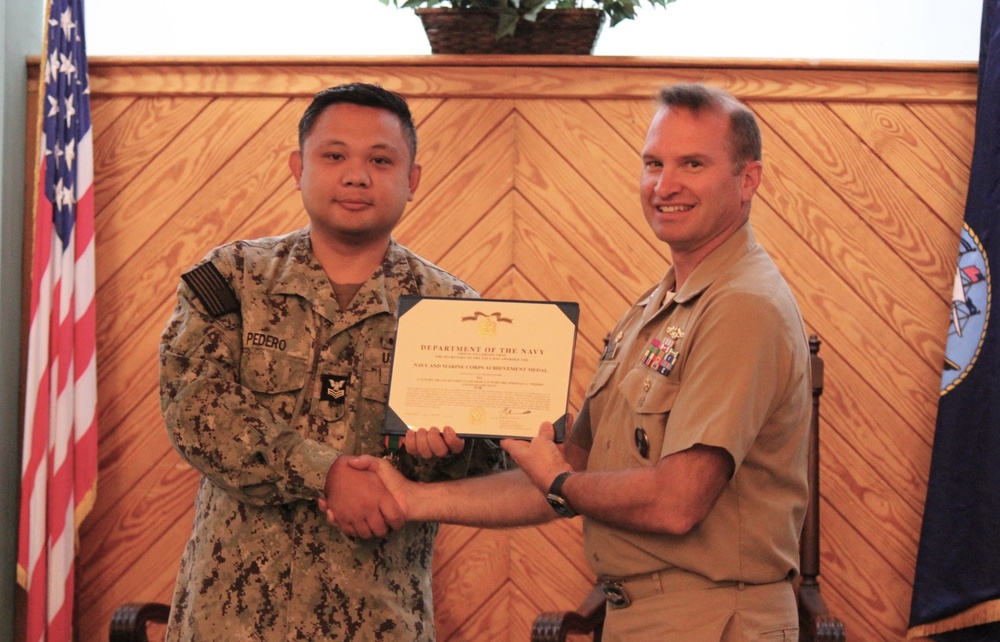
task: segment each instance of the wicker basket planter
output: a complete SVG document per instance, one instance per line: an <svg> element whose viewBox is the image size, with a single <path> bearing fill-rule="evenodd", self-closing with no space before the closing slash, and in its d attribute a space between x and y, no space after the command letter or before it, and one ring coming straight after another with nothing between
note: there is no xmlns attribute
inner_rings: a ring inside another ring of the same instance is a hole
<svg viewBox="0 0 1000 642"><path fill-rule="evenodd" d="M481 54L492 53L515 54L570 54L587 55L592 53L594 45L605 21L605 15L600 9L554 9L541 11L536 21L519 20L514 35L496 39L498 17L496 13L486 10L431 8L421 8L414 11L421 19L431 45L432 54Z"/></svg>

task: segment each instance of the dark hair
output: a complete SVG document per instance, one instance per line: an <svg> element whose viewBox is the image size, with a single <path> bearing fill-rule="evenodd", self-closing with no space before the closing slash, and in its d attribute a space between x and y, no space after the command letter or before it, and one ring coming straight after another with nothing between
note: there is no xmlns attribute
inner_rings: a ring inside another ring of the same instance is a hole
<svg viewBox="0 0 1000 642"><path fill-rule="evenodd" d="M663 106L685 108L696 114L706 110L718 110L730 116L730 143L734 166L734 171L738 173L747 162L761 160L762 154L761 133L756 119L752 111L727 91L721 89L693 83L680 83L660 89L658 96L659 103Z"/></svg>
<svg viewBox="0 0 1000 642"><path fill-rule="evenodd" d="M417 136L415 126L405 98L376 84L360 83L349 83L328 88L316 94L312 102L305 111L299 123L299 143L300 149L304 146L304 142L320 114L328 107L335 104L346 103L362 106L383 109L396 115L399 119L404 137L410 149L411 161L415 160L417 148Z"/></svg>

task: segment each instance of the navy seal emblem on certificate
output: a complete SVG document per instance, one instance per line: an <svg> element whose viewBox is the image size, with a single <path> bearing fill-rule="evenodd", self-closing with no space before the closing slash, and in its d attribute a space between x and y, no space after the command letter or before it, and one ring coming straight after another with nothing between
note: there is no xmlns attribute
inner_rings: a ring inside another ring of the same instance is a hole
<svg viewBox="0 0 1000 642"><path fill-rule="evenodd" d="M569 389L579 313L578 303L404 296L400 297L396 333L390 375L387 412L383 428L384 434L399 435L413 429L450 426L463 437L534 438L542 422L552 422L559 442L565 433Z"/></svg>

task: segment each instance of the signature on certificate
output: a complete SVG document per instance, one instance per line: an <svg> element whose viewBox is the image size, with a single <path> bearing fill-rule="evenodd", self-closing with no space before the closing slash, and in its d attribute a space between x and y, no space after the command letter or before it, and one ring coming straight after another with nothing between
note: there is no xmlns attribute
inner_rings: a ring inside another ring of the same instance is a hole
<svg viewBox="0 0 1000 642"><path fill-rule="evenodd" d="M531 414L532 410L515 410L506 406L505 408L501 409L498 416L525 415Z"/></svg>

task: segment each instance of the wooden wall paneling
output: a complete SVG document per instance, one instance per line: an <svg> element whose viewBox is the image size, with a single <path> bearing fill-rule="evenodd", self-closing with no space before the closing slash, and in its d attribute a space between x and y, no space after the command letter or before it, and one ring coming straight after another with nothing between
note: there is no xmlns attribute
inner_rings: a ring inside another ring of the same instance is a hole
<svg viewBox="0 0 1000 642"><path fill-rule="evenodd" d="M93 130L95 134L95 149L100 149L102 153L94 155L95 175L101 175L105 188L100 191L107 195L118 195L172 140L192 120L211 102L209 98L189 99L178 99L174 97L161 97L138 98L126 97L103 103L96 103L99 107L93 118ZM94 209L99 219L106 203L97 202ZM114 168L114 172L102 171L105 166ZM128 108L126 113L120 108L126 104Z"/></svg>
<svg viewBox="0 0 1000 642"><path fill-rule="evenodd" d="M403 243L429 260L435 261L463 238L468 231L509 192L513 185L512 170L515 154L512 125L509 117L498 123L498 128L469 150L461 163L437 185L432 186L410 207L410 211L401 221L395 234Z"/></svg>
<svg viewBox="0 0 1000 642"><path fill-rule="evenodd" d="M871 448L877 461L882 454L893 453L905 460L908 451L929 448L931 441L919 427L934 420L933 407L922 407L922 415L906 416L904 400L909 396L908 390L884 379L895 377L897 373L873 368L873 362L888 362L890 352L901 349L901 344L889 340L891 333L882 320L876 316L836 273L824 270L820 259L804 244L780 243L782 228L788 229L769 208L758 207L754 213L758 240L767 247L779 266L800 266L796 269L784 269L810 330L818 333L823 342L822 354L827 363L837 363L836 376L826 377L826 390L845 391L841 394L824 392L823 415L828 418L840 414L842 420L831 426L857 447ZM861 412L843 412L845 399L854 404L846 409ZM888 467L891 475L896 473L896 464ZM930 379L925 377L922 388L928 388ZM877 417L881 420L868 422L867 417ZM810 270L810 262L817 267ZM917 362L911 359L910 367Z"/></svg>
<svg viewBox="0 0 1000 642"><path fill-rule="evenodd" d="M451 248L438 260L437 264L452 273L459 275L481 293L489 289L515 264L514 253L514 192L509 192L478 221L463 240Z"/></svg>
<svg viewBox="0 0 1000 642"><path fill-rule="evenodd" d="M620 217L579 173L566 166L555 149L532 129L523 127L519 131L519 156L517 164L517 191L557 228L564 231L567 239L575 247L586 248L590 261L598 271L614 276L614 282L621 295L632 301L655 280L651 275L662 275L664 262L645 238L640 239L631 227L622 226Z"/></svg>
<svg viewBox="0 0 1000 642"><path fill-rule="evenodd" d="M80 640L104 640L111 610L126 599L169 599L182 548L189 533L197 475L169 448L159 415L155 353L159 334L172 308L178 275L218 243L291 231L307 221L287 173L286 156L296 143L296 122L312 94L320 87L356 79L375 81L407 95L420 132L421 187L396 232L400 243L462 276L489 297L580 300L581 320L571 387L571 409L578 409L604 335L636 296L664 274L670 255L645 227L637 194L639 156L658 86L677 80L706 81L724 86L750 102L764 123L767 170L752 217L758 236L790 281L810 330L819 333L828 370L823 405L821 531L824 595L854 641L903 639L929 460L945 331L936 319L947 313L952 246L961 220L973 136L976 81L974 66L826 65L500 56L298 61L91 61L98 240L100 474L97 505L82 528L77 601ZM578 519L501 532L443 526L434 558L439 637L444 642L526 639L530 621L550 600L568 608L589 588L589 571L582 556Z"/></svg>
<svg viewBox="0 0 1000 642"><path fill-rule="evenodd" d="M495 640L499 642L516 642L519 638L508 626L511 618L509 594L510 590L509 585L505 585L492 595L489 600L480 607L472 612L471 617L463 621L460 626L438 626L438 642L476 642L480 640Z"/></svg>
<svg viewBox="0 0 1000 642"><path fill-rule="evenodd" d="M150 382L147 389L129 416L129 423L123 426L111 426L101 433L101 446L108 445L100 450L99 467L102 473L99 479L99 491L104 497L97 501L83 528L84 533L94 532L95 536L116 529L123 516L122 508L140 500L135 490L145 488L154 482L177 461L162 427L158 398L154 382ZM83 550L84 555L102 555L102 546ZM150 359L145 355L137 355L137 359Z"/></svg>
<svg viewBox="0 0 1000 642"><path fill-rule="evenodd" d="M91 84L110 95L311 96L319 88L350 81L378 82L413 98L426 96L579 98L610 97L647 99L656 88L672 82L707 82L720 85L747 99L766 97L773 100L804 98L830 101L860 99L876 102L968 102L977 90L973 64L926 65L898 63L885 64L840 62L819 67L811 62L724 60L710 61L630 58L602 61L562 56L537 56L530 60L515 55L483 57L394 57L359 60L304 59L294 60L264 60L258 57L231 58L208 61L196 59L155 60L142 58L120 58L103 65L91 60L90 70Z"/></svg>
<svg viewBox="0 0 1000 642"><path fill-rule="evenodd" d="M151 163L146 164L141 174L156 180L135 180L109 203L105 211L113 211L114 215L101 215L96 218L96 236L105 250L96 256L97 288L102 287L105 282L127 258L133 248L141 246L154 235L195 190L207 182L224 162L241 150L246 139L235 132L257 131L287 101L282 99L254 100L218 99L212 101L205 109L191 115L191 120Z"/></svg>
<svg viewBox="0 0 1000 642"><path fill-rule="evenodd" d="M765 125L764 129L769 136L770 152L765 151L770 178L762 188L762 196L793 223L795 228L812 244L825 243L829 251L824 252L833 267L906 344L906 350L925 360L929 369L937 366L933 359L934 349L940 345L941 325L925 317L928 301L944 304L940 294L933 290L909 262L895 252L886 237L868 226L864 206L846 198L845 189L837 183L837 171L810 163L813 159L801 157L793 145L784 144L773 129ZM822 137L813 147L824 145ZM792 201L792 195L801 197Z"/></svg>
<svg viewBox="0 0 1000 642"><path fill-rule="evenodd" d="M502 587L508 583L510 558L510 540L506 531L482 529L476 531L457 553L451 556L447 562L435 567L434 586L434 600L435 620L443 639L448 639L451 632L461 627Z"/></svg>
<svg viewBox="0 0 1000 642"><path fill-rule="evenodd" d="M832 342L836 349L851 355L851 361L867 376L901 392L897 399L915 425L927 425L927 420L936 410L937 392L927 388L922 377L931 372L932 367L904 338L903 329L920 318L900 312L899 297L922 286L904 278L908 269L898 256L886 250L886 243L865 226L856 224L856 215L793 151L776 143L776 136L771 135L771 152L765 151L770 179L765 181L758 193L762 202L786 216L808 246L817 250L843 283L846 298L826 298L823 322L834 319L837 326L832 332L842 336L839 342ZM814 303L823 303L821 290L812 293ZM935 293L925 290L931 302L940 298ZM839 287L831 281L823 285ZM871 320L859 321L862 316Z"/></svg>
<svg viewBox="0 0 1000 642"><path fill-rule="evenodd" d="M102 469L97 504L85 527L93 527L95 532L122 532L121 523L100 518L106 507L120 517L121 497L148 499L135 491L154 492L163 488L136 485L135 479L117 479L113 472L119 470L144 472L156 464L175 474L180 460L168 445L159 414L156 371L156 352L159 334L174 303L174 292L180 271L190 266L212 246L229 239L240 219L246 216L241 200L261 201L283 183L291 187L284 161L295 140L287 123L255 132L257 122L250 120L251 129L244 135L242 146L273 151L275 163L260 164L260 156L238 154L213 176L215 188L197 192L164 222L162 233L141 247L101 290L100 336L125 337L124 343L100 352L102 397L111 401L102 405L102 453L113 452L119 443L130 465ZM181 548L190 531L190 512L196 478L185 464L179 464L189 481L186 486L167 479L167 488L177 488L178 511L151 512L147 525L157 532L174 532L173 553L164 571L167 578L175 574ZM120 594L99 592L95 599L101 605L94 610L93 628L105 627L114 605L122 601ZM138 548L129 553L117 546L119 564L140 564L150 556L140 536ZM129 408L139 400L148 401L152 411L145 420ZM281 145L268 136L280 131ZM284 226L269 222L269 233ZM166 238L174 242L174 248L163 248ZM147 463L155 452L160 454L157 462ZM124 529L124 536L135 536L134 532ZM139 310L151 312L148 316L134 313ZM163 484L163 478L155 477L155 483ZM300 107L287 111L302 113ZM164 585L169 591L173 579ZM263 191L254 192L264 183ZM158 443L159 449L149 447Z"/></svg>
<svg viewBox="0 0 1000 642"><path fill-rule="evenodd" d="M128 350L102 350L100 366L104 371L100 385L116 392L106 397L109 401L104 407L103 425L119 425L121 419L151 386L156 386L156 355L159 335L175 302L174 294L180 273L195 263L213 246L231 238L240 221L246 218L245 202L260 202L283 184L291 185L289 176L279 163L288 155L286 150L272 156L274 162L260 163L247 154L237 155L220 167L205 189L185 193L185 201L162 222L159 234L150 237L146 243L131 248L131 254L100 289L102 294L98 328L100 337L120 337L130 345ZM244 140L251 148L257 143L265 143L264 149L272 149L268 134L277 132L277 128L266 128ZM122 438L129 441L132 435L125 433Z"/></svg>
<svg viewBox="0 0 1000 642"><path fill-rule="evenodd" d="M582 405L585 393L596 368L600 354L603 349L603 343L598 343L599 349L589 342L578 340L575 347L573 365L573 374L570 389L570 412L576 415Z"/></svg>
<svg viewBox="0 0 1000 642"><path fill-rule="evenodd" d="M423 166L422 186L418 192L418 202L429 191L442 182L454 172L459 164L490 136L507 135L497 131L514 109L513 101L501 99L493 100L453 98L440 101L434 110L417 121L419 142L417 159Z"/></svg>
<svg viewBox="0 0 1000 642"><path fill-rule="evenodd" d="M530 603L534 613L575 608L590 591L587 586L594 581L594 574L588 569L581 569L576 560L583 560L583 551L579 520L575 520L572 534L561 532L554 524L537 527L518 528L510 531L511 553L510 581L524 594L531 598L523 600ZM553 532L554 537L545 536L547 529Z"/></svg>
<svg viewBox="0 0 1000 642"><path fill-rule="evenodd" d="M569 558L582 556L582 548L579 543L579 528L575 532L575 540L565 540L560 532L557 544L543 534L548 526L513 529L507 533L510 544L509 593L511 620L509 626L511 640L528 640L532 621L539 612L573 607L581 601L589 591L588 586L592 585L593 575L589 572L581 573L579 569Z"/></svg>
<svg viewBox="0 0 1000 642"><path fill-rule="evenodd" d="M972 159L974 143L975 119L976 111L974 105L952 104L909 104L907 106L959 160L968 166Z"/></svg>
<svg viewBox="0 0 1000 642"><path fill-rule="evenodd" d="M830 107L860 135L885 162L902 176L921 180L921 196L933 210L945 218L946 225L955 221L947 214L957 212L960 222L964 207L969 175L969 166L952 155L923 123L909 111L876 104L837 104Z"/></svg>
<svg viewBox="0 0 1000 642"><path fill-rule="evenodd" d="M126 601L168 601L172 593L181 554L191 531L191 509L198 477L188 465L179 466L175 455L170 453L132 489L126 500L120 503L114 520L105 520L104 528L93 526L83 535L91 542L90 551L81 554L81 564L86 563L91 571L77 589L78 603L87 604L89 610L78 614L79 640L104 640L115 608ZM114 584L109 591L108 578L114 578Z"/></svg>
<svg viewBox="0 0 1000 642"><path fill-rule="evenodd" d="M552 165L535 168L539 175L557 167L575 170L583 182L587 183L603 202L598 201L595 205L603 208L598 214L608 228L622 228L622 232L637 240L635 254L650 254L656 265L656 256L669 261L669 251L652 234L644 219L637 191L640 165L638 156L616 130L610 127L588 105L566 101L546 101L532 100L522 102L519 111L526 126L519 130L524 134L519 140L526 147L542 147L542 140L546 144L545 156ZM560 179L556 175L550 179L556 185Z"/></svg>
<svg viewBox="0 0 1000 642"><path fill-rule="evenodd" d="M891 486L891 480L886 478L865 459L867 452L862 448L856 448L846 440L844 435L834 430L826 432L827 445L825 451L829 460L824 467L828 471L824 494L830 504L842 507L841 512L847 516L858 532L900 577L911 579L916 559L916 550L922 514L900 500L899 492Z"/></svg>
<svg viewBox="0 0 1000 642"><path fill-rule="evenodd" d="M137 99L133 96L124 96L120 97L109 97L103 100L91 102L91 119L95 141L99 139L112 128L114 121L123 113L128 110ZM111 149L99 155L95 154L94 164L96 174L105 154L112 155Z"/></svg>
<svg viewBox="0 0 1000 642"><path fill-rule="evenodd" d="M621 99L591 99L586 101L604 122L618 133L621 138L631 147L634 158L632 184L637 187L639 178L641 152L644 145L645 137L651 120L657 109L655 98L655 87L648 94L640 99L625 100ZM623 161L627 161L627 157L623 157Z"/></svg>
<svg viewBox="0 0 1000 642"><path fill-rule="evenodd" d="M515 282L517 278L516 270L510 266L498 279L482 292L484 298L517 298Z"/></svg>
<svg viewBox="0 0 1000 642"><path fill-rule="evenodd" d="M845 587L831 581L822 582L822 592L831 612L844 622L849 640L906 640L898 624L889 624L893 617L886 604L880 600L889 593L890 582L886 582L879 576L873 577L862 574ZM844 576L853 574L859 567L859 561L844 546L850 545L856 535L845 530L849 525L840 514L836 514L824 519L823 528L832 532L821 536L821 544L825 550L832 550L831 554L825 556L824 575Z"/></svg>
<svg viewBox="0 0 1000 642"><path fill-rule="evenodd" d="M825 430L839 431L841 426L851 426L844 433L843 443L859 453L869 466L883 477L899 499L917 516L922 514L932 446L916 430L904 431L905 423L890 403L880 392L876 382L855 380L850 365L834 352L829 352L829 358L824 355L827 368L838 374L842 373L848 381L843 384L827 385L824 390L822 415L831 427ZM846 500L834 504L846 509L853 503ZM821 446L823 453L827 446Z"/></svg>
<svg viewBox="0 0 1000 642"><path fill-rule="evenodd" d="M437 537L437 544L442 545L435 548L433 562L435 571L460 553L461 549L478 533L480 529L466 526L450 525L441 525Z"/></svg>
<svg viewBox="0 0 1000 642"><path fill-rule="evenodd" d="M918 197L908 184L918 184L912 176L898 176L842 121L827 106L814 104L784 104L779 107L762 103L758 111L765 120L780 119L783 125L776 133L828 182L830 186L851 208L910 268L910 276L927 282L933 294L943 291L945 284L936 279L953 277L955 240L952 226L944 221ZM940 328L934 323L922 330L933 332L936 340L940 335ZM908 113L902 106L895 106L889 114ZM921 345L919 338L911 336L911 343Z"/></svg>
<svg viewBox="0 0 1000 642"><path fill-rule="evenodd" d="M639 156L628 142L601 118L592 107L580 101L560 100L525 100L520 103L518 111L540 136L548 141L562 158L563 163L573 168L606 200L608 204L638 236L650 239L653 250L665 258L669 258L669 252L662 243L654 239L643 216L637 190L641 164Z"/></svg>
<svg viewBox="0 0 1000 642"><path fill-rule="evenodd" d="M631 302L624 299L608 281L608 276L597 271L587 261L586 248L572 246L552 224L526 202L522 202L518 210L519 214L516 230L517 265L524 269L529 278L547 300L577 301L586 300L601 303L581 310L578 330L580 337L587 340L597 356L603 348L602 339L613 328L621 314Z"/></svg>
<svg viewBox="0 0 1000 642"><path fill-rule="evenodd" d="M451 563L453 558L460 557L465 546L479 533L479 529L463 526L441 525L436 542L432 570L433 589L435 598L435 620L439 641L448 639L459 624L455 622L456 616L446 617L446 613L459 611L462 597L459 591L451 587L449 576L442 569ZM449 610L442 611L442 600L449 600L452 604ZM454 568L460 568L461 563L457 562ZM460 614L457 618L463 618L466 614Z"/></svg>

